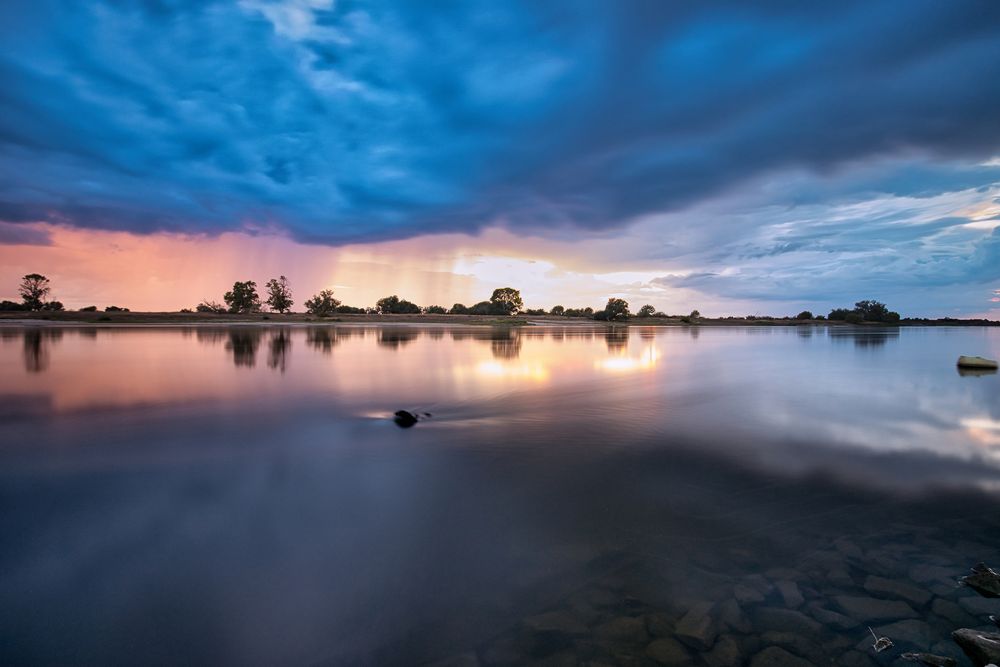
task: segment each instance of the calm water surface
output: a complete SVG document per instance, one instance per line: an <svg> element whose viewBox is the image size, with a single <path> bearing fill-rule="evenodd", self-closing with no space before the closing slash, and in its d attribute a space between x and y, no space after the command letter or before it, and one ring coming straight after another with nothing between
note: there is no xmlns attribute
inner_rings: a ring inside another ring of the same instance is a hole
<svg viewBox="0 0 1000 667"><path fill-rule="evenodd" d="M954 584L978 560L1000 564L1000 382L996 374L960 376L953 363L960 353L1000 357L1000 330L972 328L627 328L263 327L228 328L0 328L0 651L3 664L138 664L343 665L646 664L737 665L794 655L814 664L889 664L908 648L956 654L948 633L960 626L984 626L1000 606ZM875 661L866 625L892 636L897 648ZM412 429L399 429L389 417L400 408L432 414Z"/></svg>

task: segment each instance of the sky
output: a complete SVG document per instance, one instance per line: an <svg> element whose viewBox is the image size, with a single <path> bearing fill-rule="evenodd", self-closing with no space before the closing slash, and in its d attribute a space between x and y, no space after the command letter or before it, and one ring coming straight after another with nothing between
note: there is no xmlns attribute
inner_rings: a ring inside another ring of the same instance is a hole
<svg viewBox="0 0 1000 667"><path fill-rule="evenodd" d="M1000 4L994 0L639 2L469 0L446 2L296 0L4 1L0 6L0 296L14 300L20 275L43 272L66 307L116 304L138 310L174 310L221 296L235 281L288 276L298 304L325 287L351 305L368 305L391 292L425 305L479 302L498 286L520 287L528 307L600 306L611 296L674 313L795 315L877 298L906 316L1000 316Z"/></svg>

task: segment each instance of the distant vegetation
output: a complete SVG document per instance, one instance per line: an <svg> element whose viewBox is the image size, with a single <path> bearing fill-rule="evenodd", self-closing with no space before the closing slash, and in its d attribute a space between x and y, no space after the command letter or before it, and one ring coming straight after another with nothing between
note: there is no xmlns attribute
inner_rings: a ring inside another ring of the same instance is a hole
<svg viewBox="0 0 1000 667"><path fill-rule="evenodd" d="M898 312L889 311L885 304L874 300L864 300L856 303L854 309L850 310L843 308L833 309L827 317L832 321L844 321L850 323L872 322L885 323L897 323L901 320Z"/></svg>
<svg viewBox="0 0 1000 667"><path fill-rule="evenodd" d="M373 307L358 307L346 305L336 298L332 289L324 289L303 303L308 314L320 317L328 317L338 314L374 315L390 314L513 316L521 313L531 316L550 316L570 318L583 318L612 322L625 321L633 317L625 298L611 297L599 312L589 307L571 309L557 304L547 311L542 308L525 308L520 291L511 287L501 287L494 290L490 298L470 306L457 302L447 309L441 305L420 306L395 294L379 299ZM232 289L223 295L223 304L207 298L192 309L181 309L182 313L243 314L259 313L264 308L276 313L290 313L294 303L291 287L286 276L268 279L265 285L265 300L258 294L256 281L235 281ZM897 324L903 321L914 324L945 323L960 323L966 320L947 318L935 320L920 318L902 320L898 312L889 310L884 303L870 299L856 302L853 308L834 308L826 318L806 309L793 316L778 317L758 314L717 318L723 321L769 322L778 320L804 322L829 320L833 322ZM0 312L55 312L64 310L63 302L49 298L52 292L50 280L44 275L32 273L22 277L17 289L21 302L6 300L0 301ZM686 315L668 315L655 309L652 304L644 304L634 315L637 319L661 318L696 325L702 317L697 309ZM128 313L130 308L110 304L103 309L105 313ZM97 305L81 307L78 312L94 313L99 310ZM988 320L968 320L968 322L993 323Z"/></svg>

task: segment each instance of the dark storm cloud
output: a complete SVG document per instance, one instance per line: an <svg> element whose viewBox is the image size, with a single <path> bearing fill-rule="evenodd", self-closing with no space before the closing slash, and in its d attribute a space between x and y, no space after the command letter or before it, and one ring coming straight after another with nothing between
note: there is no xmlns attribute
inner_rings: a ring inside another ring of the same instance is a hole
<svg viewBox="0 0 1000 667"><path fill-rule="evenodd" d="M998 154L1000 146L1000 2L678 3L483 2L427 5L249 1L239 4L198 2L66 3L7 1L0 10L0 78L0 210L5 221L48 220L96 228L214 232L251 226L285 228L304 241L340 243L452 230L473 231L494 222L531 231L572 235L573 228L597 230L618 227L641 215L684 208L781 169L831 170L858 167L875 158L968 161L965 167L941 170L905 164L876 182L856 183L856 190L920 196L991 183L974 163ZM818 200L829 192L807 188L781 194L789 205Z"/></svg>

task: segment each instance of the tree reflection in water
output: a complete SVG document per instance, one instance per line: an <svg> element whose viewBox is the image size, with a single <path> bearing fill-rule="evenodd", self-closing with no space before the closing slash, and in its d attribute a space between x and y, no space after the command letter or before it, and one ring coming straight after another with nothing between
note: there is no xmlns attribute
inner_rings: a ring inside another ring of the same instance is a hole
<svg viewBox="0 0 1000 667"><path fill-rule="evenodd" d="M226 345L226 349L232 352L235 367L255 367L257 351L261 341L262 333L258 328L231 328L228 333L229 339Z"/></svg>
<svg viewBox="0 0 1000 667"><path fill-rule="evenodd" d="M57 330L28 329L23 334L23 353L25 369L30 373L40 373L48 369L50 362L50 343L59 341L63 335L63 331Z"/></svg>
<svg viewBox="0 0 1000 667"><path fill-rule="evenodd" d="M279 370L282 374L286 371L288 353L291 348L291 335L284 329L280 329L276 332L272 333L269 343L268 368Z"/></svg>

